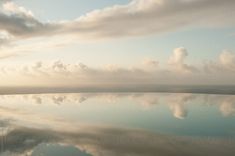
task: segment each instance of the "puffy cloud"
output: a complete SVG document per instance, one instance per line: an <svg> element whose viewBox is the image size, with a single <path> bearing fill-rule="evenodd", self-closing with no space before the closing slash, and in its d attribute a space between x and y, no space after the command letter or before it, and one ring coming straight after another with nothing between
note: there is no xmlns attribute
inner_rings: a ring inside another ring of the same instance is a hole
<svg viewBox="0 0 235 156"><path fill-rule="evenodd" d="M235 57L234 53L228 50L223 50L219 56L218 55L218 60L214 61L207 61L204 66L204 69L208 72L216 73L220 72L229 73L234 73L235 65Z"/></svg>
<svg viewBox="0 0 235 156"><path fill-rule="evenodd" d="M172 67L174 71L175 70L179 72L194 72L198 70L195 67L185 64L185 60L188 55L188 53L186 49L182 47L178 48L176 48L173 53L168 62L171 67L171 69Z"/></svg>
<svg viewBox="0 0 235 156"><path fill-rule="evenodd" d="M12 14L19 14L30 17L34 17L33 13L31 12L33 11L28 10L21 6L19 6L14 3L10 1L9 1L3 4L3 10Z"/></svg>
<svg viewBox="0 0 235 156"><path fill-rule="evenodd" d="M9 41L12 37L8 32L4 31L0 31L0 49L1 47L1 46L9 42Z"/></svg>
<svg viewBox="0 0 235 156"><path fill-rule="evenodd" d="M178 48L176 48L173 53L172 57L169 59L169 63L176 64L184 64L184 61L185 59L188 55L188 53L186 49L182 47Z"/></svg>
<svg viewBox="0 0 235 156"><path fill-rule="evenodd" d="M225 66L223 67L227 68L231 70L234 70L235 68L235 54L230 51L229 51L226 50L222 52L219 57L219 60L222 66Z"/></svg>

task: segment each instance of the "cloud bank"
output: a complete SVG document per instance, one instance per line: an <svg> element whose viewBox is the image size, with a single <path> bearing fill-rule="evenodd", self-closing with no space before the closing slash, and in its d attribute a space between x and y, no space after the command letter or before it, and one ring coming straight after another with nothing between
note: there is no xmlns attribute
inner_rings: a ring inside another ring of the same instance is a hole
<svg viewBox="0 0 235 156"><path fill-rule="evenodd" d="M13 66L0 66L0 74L1 80L0 85L8 87L11 86L15 86L22 87L21 84L26 87L56 87L76 87L85 89L90 88L116 88L116 89L125 87L134 89L135 87L138 92L137 88L146 87L146 91L150 87L155 88L159 85L231 85L235 85L235 75L234 71L235 63L235 54L226 50L221 53L216 60L210 60L200 64L194 65L188 64L186 59L188 55L187 49L181 47L173 50L173 53L165 63L154 59L148 59L137 65L126 68L115 65L109 65L99 68L95 67L91 67L85 64L77 62L73 64L65 63L59 60L58 61L48 62L39 61L32 64L28 64L15 67Z"/></svg>

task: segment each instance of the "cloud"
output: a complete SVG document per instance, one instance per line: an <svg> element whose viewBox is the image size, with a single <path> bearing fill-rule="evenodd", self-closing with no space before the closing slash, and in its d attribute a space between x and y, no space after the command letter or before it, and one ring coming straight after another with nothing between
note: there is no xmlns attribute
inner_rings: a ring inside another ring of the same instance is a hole
<svg viewBox="0 0 235 156"><path fill-rule="evenodd" d="M11 39L11 35L9 35L9 33L5 31L0 31L0 49L2 46L3 45L7 44L10 40Z"/></svg>
<svg viewBox="0 0 235 156"><path fill-rule="evenodd" d="M43 28L43 24L31 16L28 16L26 9L18 9L22 7L20 7L16 6L13 2L7 2L3 4L3 8L0 12L0 29L5 31L15 37L22 37L30 35L31 37L36 31L40 31L39 27Z"/></svg>
<svg viewBox="0 0 235 156"><path fill-rule="evenodd" d="M70 44L78 41L85 40L110 39L125 37L142 36L146 35L163 33L191 27L216 27L233 26L235 22L232 18L227 18L234 14L235 14L234 8L235 4L235 0L174 0L131 0L127 5L116 5L101 9L92 11L73 20L62 19L59 21L40 21L32 11L12 1L8 0L4 1L1 1L2 6L0 9L0 30L6 34L4 36L0 31L0 46L4 46L13 43L18 46L20 50L16 50L11 46L1 50L2 51L10 51L10 53L17 53L17 55L23 51L33 51L38 48L30 46L26 46L21 50L21 43L27 39L44 38L56 40L57 36L70 41L58 44L51 42L47 44L60 45ZM182 64L176 67L183 71L195 70L186 64ZM40 44L36 47L42 47ZM38 42L34 42L36 45Z"/></svg>
<svg viewBox="0 0 235 156"><path fill-rule="evenodd" d="M184 61L185 59L188 55L188 53L186 49L182 47L179 48L176 48L173 53L173 54L169 60L169 63L172 64L181 64L179 65L184 64Z"/></svg>
<svg viewBox="0 0 235 156"><path fill-rule="evenodd" d="M204 64L204 68L206 72L215 73L221 72L221 73L225 72L223 73L233 73L235 68L235 57L234 53L228 50L223 50L220 55L219 55L217 60L213 61L208 61Z"/></svg>
<svg viewBox="0 0 235 156"><path fill-rule="evenodd" d="M231 51L225 50L220 54L219 58L220 64L224 67L230 70L234 70L235 68L235 56Z"/></svg>
<svg viewBox="0 0 235 156"><path fill-rule="evenodd" d="M21 83L25 87L49 87L79 88L83 90L92 89L90 88L101 90L105 88L113 89L117 91L124 88L128 90L137 90L140 88L145 91L155 90L157 88L163 91L165 90L178 91L189 91L190 88L161 88L159 85L215 85L231 85L235 84L234 61L234 54L229 51L224 51L219 55L217 60L212 60L205 63L194 65L190 65L186 63L186 58L188 55L188 51L184 48L180 47L175 49L166 64L153 60L155 59L148 59L138 65L125 68L118 65L109 65L98 68L96 67L92 67L80 62L71 64L63 62L59 60L51 61L52 62L39 61L34 63L17 66L4 66L0 67L0 75L1 79L0 84L2 86L16 86L20 87ZM211 91L214 93L223 91L217 88L204 88L204 93ZM203 88L191 88L191 91L199 92L197 91L203 91ZM3 55L2 58L14 56L13 54L11 55ZM230 87L226 89L232 91Z"/></svg>
<svg viewBox="0 0 235 156"><path fill-rule="evenodd" d="M157 66L158 68L159 62L157 61L149 58L145 58L142 63L145 69L151 69L149 70L153 69L151 70L156 70Z"/></svg>
<svg viewBox="0 0 235 156"><path fill-rule="evenodd" d="M182 0L177 0L173 1L169 0L132 0L129 4L125 5L118 5L100 10L96 10L89 13L81 17L75 22L70 23L72 29L79 32L90 35L100 37L115 37L132 36L166 32L184 28L190 26L211 26L213 27L219 25L234 25L235 21L227 18L228 15L234 14L234 8L233 10L235 4L233 0L227 0L223 1L217 0L192 0L188 1Z"/></svg>
<svg viewBox="0 0 235 156"><path fill-rule="evenodd" d="M188 53L186 49L182 47L174 49L174 51L168 62L171 67L174 70L178 72L184 73L187 72L195 72L198 70L195 67L185 64L185 60L188 55Z"/></svg>
<svg viewBox="0 0 235 156"><path fill-rule="evenodd" d="M215 26L226 25L230 26L235 24L234 20L226 17L235 13L234 9L235 3L233 0L191 0L187 1L183 0L177 0L173 1L169 0L132 0L129 4L123 5L116 5L99 10L95 10L77 18L77 19L69 21L63 21L47 22L39 21L31 11L11 1L7 1L3 4L3 8L0 13L0 29L7 31L10 34L16 37L34 37L69 34L84 38L114 38L118 37L142 35L157 33L168 32L190 26Z"/></svg>
<svg viewBox="0 0 235 156"><path fill-rule="evenodd" d="M13 57L19 56L19 54L13 53L4 53L6 54L2 53L1 52L0 59L5 59Z"/></svg>
<svg viewBox="0 0 235 156"><path fill-rule="evenodd" d="M52 36L61 35L63 34L57 33L57 30L58 32L61 26L60 22L43 22L36 18L31 10L29 10L23 7L18 5L12 1L8 0L10 1L4 1L2 2L2 6L0 9L0 37L3 40L1 46L5 45L4 42L9 43L15 42L14 47L16 43L24 41L24 40L29 39ZM15 51L8 47L7 47L9 51ZM29 48L26 49L31 51L33 49L29 47ZM0 50L5 52L5 49Z"/></svg>
<svg viewBox="0 0 235 156"><path fill-rule="evenodd" d="M21 6L19 6L14 3L10 1L9 1L3 4L3 10L12 14L17 14L22 15L28 17L34 17L33 13L31 12L33 11L28 10Z"/></svg>

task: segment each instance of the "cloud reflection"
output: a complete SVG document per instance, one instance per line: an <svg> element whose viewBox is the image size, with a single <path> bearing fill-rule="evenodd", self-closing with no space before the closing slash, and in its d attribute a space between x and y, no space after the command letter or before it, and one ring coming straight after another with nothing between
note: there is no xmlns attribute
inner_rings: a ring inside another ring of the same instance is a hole
<svg viewBox="0 0 235 156"><path fill-rule="evenodd" d="M104 105L109 104L107 105L118 103L119 105L125 102L120 101L125 101L128 103L134 103L145 110L152 109L156 109L152 107L154 107L162 105L166 105L172 113L175 118L182 119L186 118L190 114L190 110L188 108L189 105L198 105L206 107L213 106L217 107L223 116L235 116L235 95L212 95L200 94L178 93L81 93L79 94L76 93L72 94L43 94L21 95L4 95L0 96L0 103L26 103L29 105L35 104L48 105L81 105L85 106L85 102L91 102L95 100ZM94 107L98 105L95 101L92 105L95 106ZM6 105L5 108L9 108Z"/></svg>
<svg viewBox="0 0 235 156"><path fill-rule="evenodd" d="M178 94L174 95L175 94L171 95L168 101L169 105L170 105L170 109L171 109L174 116L175 117L179 119L183 119L188 116L188 111L186 107L186 104L189 102L193 101L196 97L195 95L189 94L184 94L176 95Z"/></svg>
<svg viewBox="0 0 235 156"><path fill-rule="evenodd" d="M14 127L2 136L1 138L5 138L1 145L2 146L1 155L22 155L26 154L31 155L37 155L36 150L41 144L57 144L63 146L72 146L78 149L84 153L84 155L101 156L116 156L120 155L143 156L154 156L159 155L159 156L196 155L210 155L219 156L223 155L232 156L235 152L235 141L231 139L231 140L211 138L196 138L180 136L161 135L142 130L102 126L95 126L91 127L83 127L75 131L64 131L61 129L57 130L43 129L39 129L24 127ZM42 154L44 152L39 150Z"/></svg>
<svg viewBox="0 0 235 156"><path fill-rule="evenodd" d="M113 109L121 109L120 105L125 105L125 108L132 104L131 109L139 109L143 111L150 111L156 109L165 109L172 112L173 116L178 119L184 119L189 116L194 106L207 107L216 107L220 111L222 116L226 117L235 115L235 96L229 95L213 95L193 94L145 93L147 94L139 93L102 93L98 94L90 93L84 93L80 94L52 94L18 95L8 95L0 96L0 134L1 150L0 155L6 156L13 155L37 155L43 151L41 145L45 148L53 148L48 145L52 145L58 148L67 148L72 147L77 149L78 155L91 156L117 156L121 155L142 156L154 156L158 155L163 156L192 155L209 155L218 156L222 155L231 156L235 154L235 142L230 136L234 136L233 127L227 127L233 133L227 132L226 127L219 132L215 130L209 131L224 135L223 137L213 136L209 138L189 135L184 132L180 133L170 131L163 134L160 128L155 131L142 125L143 120L138 127L123 125L114 125L104 121L91 123L86 117L83 122L81 119L82 115L77 117L70 111L66 116L66 109L73 110L78 114L82 114L84 110L89 109L88 117L99 118L99 114L92 112L93 108L99 108L104 106L104 111L109 111ZM177 128L172 125L173 131L177 131ZM124 117L120 119L121 121L129 119ZM166 119L164 124L170 124ZM149 124L155 124L155 120ZM115 113L112 118L115 119ZM204 132L206 135L210 133ZM230 137L229 140L226 136ZM176 123L182 123L181 121ZM198 125L203 127L204 125Z"/></svg>

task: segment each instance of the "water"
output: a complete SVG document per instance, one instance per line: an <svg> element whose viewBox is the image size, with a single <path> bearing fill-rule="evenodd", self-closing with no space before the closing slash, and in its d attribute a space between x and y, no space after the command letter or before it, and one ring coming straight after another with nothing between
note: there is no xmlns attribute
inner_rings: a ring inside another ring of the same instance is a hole
<svg viewBox="0 0 235 156"><path fill-rule="evenodd" d="M146 93L83 93L81 94L45 94L23 95L4 95L0 96L0 127L1 155L5 156L16 155L49 156L159 156L180 156L184 155L197 156L220 155L235 156L235 95L229 95L188 94Z"/></svg>

